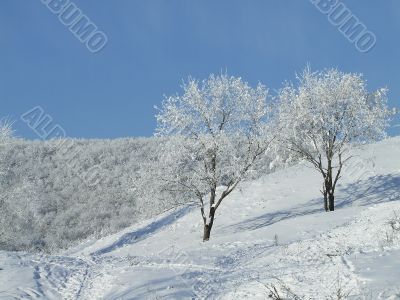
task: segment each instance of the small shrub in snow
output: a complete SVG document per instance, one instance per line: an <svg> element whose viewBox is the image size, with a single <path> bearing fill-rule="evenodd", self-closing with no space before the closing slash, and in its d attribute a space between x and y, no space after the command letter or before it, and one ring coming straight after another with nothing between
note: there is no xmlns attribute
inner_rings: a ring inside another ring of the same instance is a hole
<svg viewBox="0 0 400 300"><path fill-rule="evenodd" d="M392 217L387 221L387 227L385 231L385 244L389 246L394 244L395 240L400 238L400 217L398 213L399 212L394 212Z"/></svg>
<svg viewBox="0 0 400 300"><path fill-rule="evenodd" d="M398 213L394 212L394 216L388 221L388 223L391 228L393 232L400 233L400 215L399 217Z"/></svg>
<svg viewBox="0 0 400 300"><path fill-rule="evenodd" d="M274 236L274 246L278 246L279 245L279 241L278 236L276 233Z"/></svg>
<svg viewBox="0 0 400 300"><path fill-rule="evenodd" d="M288 285L282 280L278 278L274 278L274 282L266 283L267 284L262 283L265 287L267 289L268 297L269 299L278 300L292 299L295 300L301 300L305 299L303 298L292 291Z"/></svg>
<svg viewBox="0 0 400 300"><path fill-rule="evenodd" d="M341 277L339 272L337 275L337 276L333 289L333 295L331 295L327 298L330 300L344 300L349 298L351 294L351 290L348 286L347 288L346 285L343 281L342 275Z"/></svg>

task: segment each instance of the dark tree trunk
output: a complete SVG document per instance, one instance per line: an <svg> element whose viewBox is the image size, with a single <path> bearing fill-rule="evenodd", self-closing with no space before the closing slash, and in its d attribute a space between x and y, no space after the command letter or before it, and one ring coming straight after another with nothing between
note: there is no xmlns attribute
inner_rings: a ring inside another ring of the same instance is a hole
<svg viewBox="0 0 400 300"><path fill-rule="evenodd" d="M328 196L326 192L324 192L324 208L327 213L329 211L328 204Z"/></svg>
<svg viewBox="0 0 400 300"><path fill-rule="evenodd" d="M209 224L205 223L204 226L203 241L208 241L210 237L211 231L213 225L215 213L215 211L214 207L212 207L210 208L209 219Z"/></svg>
<svg viewBox="0 0 400 300"><path fill-rule="evenodd" d="M205 224L204 226L203 241L208 241L210 237L212 226Z"/></svg>
<svg viewBox="0 0 400 300"><path fill-rule="evenodd" d="M328 198L329 202L329 211L334 211L334 194L332 193L333 194L329 194L329 200Z"/></svg>
<svg viewBox="0 0 400 300"><path fill-rule="evenodd" d="M330 184L329 181L327 184L326 182L324 193L324 208L326 212L333 211L334 211L334 190Z"/></svg>
<svg viewBox="0 0 400 300"><path fill-rule="evenodd" d="M324 179L323 196L324 194L324 205L325 211L329 212L330 211L334 211L334 188L332 176L332 170L328 169L326 176Z"/></svg>

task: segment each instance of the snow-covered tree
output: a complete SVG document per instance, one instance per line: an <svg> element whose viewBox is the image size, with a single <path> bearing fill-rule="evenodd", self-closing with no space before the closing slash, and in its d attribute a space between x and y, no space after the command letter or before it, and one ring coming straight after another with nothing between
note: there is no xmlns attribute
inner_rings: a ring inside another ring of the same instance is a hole
<svg viewBox="0 0 400 300"><path fill-rule="evenodd" d="M267 129L268 109L267 103L268 91L261 83L254 89L240 78L231 77L227 75L210 75L208 79L200 81L191 78L182 86L183 94L165 98L156 117L158 124L156 134L164 136L172 136L164 146L161 160L164 166L164 180L167 189L180 192L181 197L187 199L198 199L204 225L203 240L209 240L216 212L222 202L254 168L255 164L260 157L266 154L272 139Z"/></svg>
<svg viewBox="0 0 400 300"><path fill-rule="evenodd" d="M1 151L0 156L0 180L3 180L6 170L5 170L3 161L4 159L4 155L2 155L4 151L2 151L7 144L8 144L11 139L12 135L13 135L12 124L10 121L6 120L2 119L4 120L0 120L0 151Z"/></svg>
<svg viewBox="0 0 400 300"><path fill-rule="evenodd" d="M358 144L377 140L385 136L385 130L388 126L390 115L387 105L387 90L383 88L372 92L367 92L366 83L361 74L345 73L334 69L330 69L318 72L312 72L308 66L298 78L298 85L287 84L279 93L279 108L278 119L282 142L295 157L308 161L319 171L323 178L323 186L321 191L324 197L324 207L326 211L334 211L334 194L337 183L341 176L343 166L351 157L348 151L348 146L352 144Z"/></svg>
<svg viewBox="0 0 400 300"><path fill-rule="evenodd" d="M4 149L6 145L9 141L12 135L12 130L11 123L7 121L3 120L0 120L0 188L5 178L5 175L7 170L5 166ZM0 225L3 225L3 218L5 218L5 211L4 206L5 208L4 197L4 191L0 189ZM4 226L1 226L0 231L0 248L1 246L2 241L4 238L4 233L3 231L5 230Z"/></svg>
<svg viewBox="0 0 400 300"><path fill-rule="evenodd" d="M12 135L12 129L11 122L7 121L1 121L0 126L0 142L1 144L9 140Z"/></svg>

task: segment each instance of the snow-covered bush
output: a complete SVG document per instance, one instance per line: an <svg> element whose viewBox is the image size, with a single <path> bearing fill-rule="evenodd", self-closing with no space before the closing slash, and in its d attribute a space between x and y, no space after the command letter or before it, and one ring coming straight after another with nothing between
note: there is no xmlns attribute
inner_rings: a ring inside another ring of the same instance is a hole
<svg viewBox="0 0 400 300"><path fill-rule="evenodd" d="M400 234L400 215L398 213L394 212L394 216L388 221L388 225L390 226L394 233L395 232L396 232Z"/></svg>
<svg viewBox="0 0 400 300"><path fill-rule="evenodd" d="M391 246L395 241L400 239L400 217L399 212L395 211L392 217L387 221L385 233L385 241L386 245Z"/></svg>
<svg viewBox="0 0 400 300"><path fill-rule="evenodd" d="M37 196L34 188L31 183L25 181L15 183L5 188L3 188L0 197L1 206L0 223L0 248L7 250L30 250L32 249L39 250L43 248L44 244L43 238L44 234L42 225L43 225L42 221L37 210Z"/></svg>

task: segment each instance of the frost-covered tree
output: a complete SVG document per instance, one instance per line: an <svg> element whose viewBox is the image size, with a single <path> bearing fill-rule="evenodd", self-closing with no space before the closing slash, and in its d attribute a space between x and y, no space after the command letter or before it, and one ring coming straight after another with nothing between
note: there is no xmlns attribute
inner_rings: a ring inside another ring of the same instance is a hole
<svg viewBox="0 0 400 300"><path fill-rule="evenodd" d="M0 187L2 186L5 179L7 169L5 166L4 148L9 142L12 136L12 128L10 122L4 120L0 120ZM4 192L2 188L0 191L0 248L2 241L4 238L4 230L6 230L3 225L2 221L5 216L5 209Z"/></svg>
<svg viewBox="0 0 400 300"><path fill-rule="evenodd" d="M215 218L215 214L222 202L254 168L255 164L259 158L265 154L272 139L267 133L266 124L268 112L267 102L268 96L268 91L261 83L254 89L240 78L231 77L227 75L210 75L208 79L201 81L190 78L183 86L183 94L165 98L156 117L158 124L156 134L164 136L172 136L164 146L162 157L164 171L164 180L167 189L181 192L181 197L199 201L201 214L204 224L203 241L209 240Z"/></svg>
<svg viewBox="0 0 400 300"><path fill-rule="evenodd" d="M295 157L308 161L319 171L323 178L323 186L321 191L324 197L324 207L326 211L334 211L334 194L337 183L341 176L343 166L351 157L347 151L350 144L358 144L377 140L385 136L385 130L388 125L390 114L387 105L387 90L383 88L372 92L367 92L366 83L361 74L344 73L335 69L330 69L318 72L313 72L307 67L298 78L298 85L287 84L279 93L279 109L278 118L282 142Z"/></svg>
<svg viewBox="0 0 400 300"><path fill-rule="evenodd" d="M1 182L4 178L4 177L6 170L4 166L4 155L3 151L6 146L10 141L13 135L12 125L9 121L2 119L4 120L0 120L0 180Z"/></svg>
<svg viewBox="0 0 400 300"><path fill-rule="evenodd" d="M12 134L12 127L11 122L4 120L0 122L0 143L2 144L9 140L11 138Z"/></svg>

